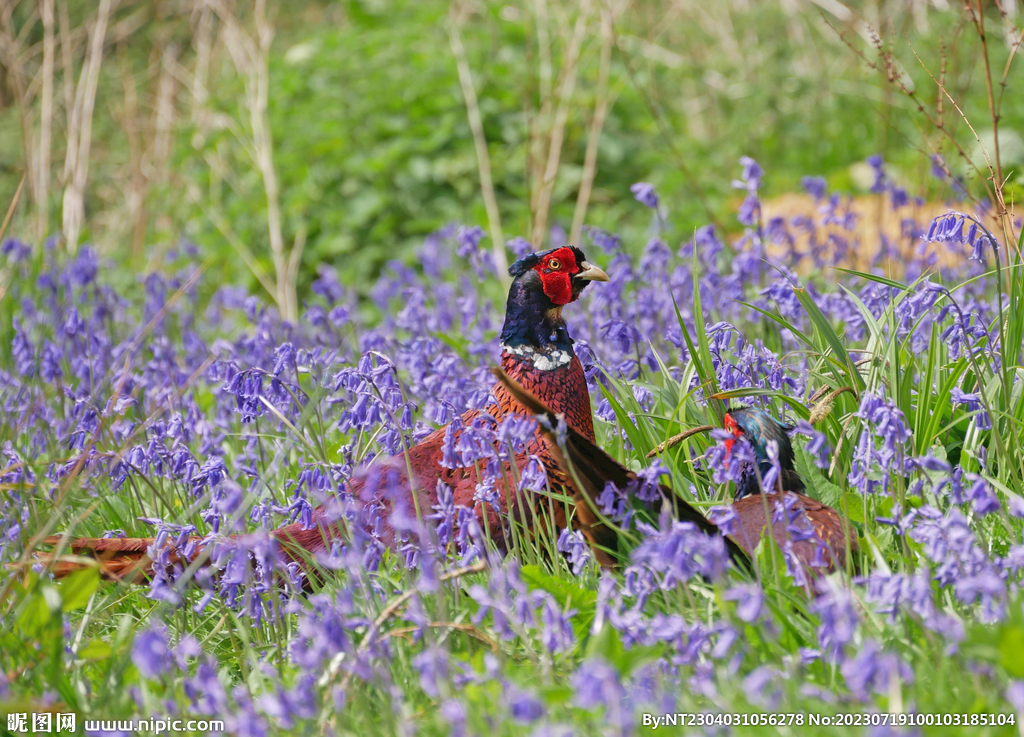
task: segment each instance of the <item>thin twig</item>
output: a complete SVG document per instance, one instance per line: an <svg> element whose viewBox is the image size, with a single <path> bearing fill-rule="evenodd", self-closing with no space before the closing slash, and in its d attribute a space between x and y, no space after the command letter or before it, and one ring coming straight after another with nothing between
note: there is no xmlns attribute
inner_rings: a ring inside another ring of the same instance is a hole
<svg viewBox="0 0 1024 737"><path fill-rule="evenodd" d="M622 55L626 70L634 87L639 93L650 114L658 128L659 136L675 160L676 166L684 176L687 185L691 192L699 201L705 212L705 215L721 234L727 231L725 225L713 210L699 182L686 163L686 159L676 146L673 139L671 130L665 122L660 111L646 90L640 83L636 75L624 44L617 39L616 48Z"/></svg>
<svg viewBox="0 0 1024 737"><path fill-rule="evenodd" d="M579 189L570 235L570 243L579 244L581 231L588 206L597 167L597 156L602 131L609 105L609 82L611 55L614 45L614 17L610 8L602 8L601 19L601 29L602 41L597 96L594 113L588 133L588 139L581 183Z"/></svg>
<svg viewBox="0 0 1024 737"><path fill-rule="evenodd" d="M463 632L477 639L488 646L495 655L498 653L498 646L496 642L473 624L452 622L435 621L428 623L427 627L438 629L448 629ZM383 633L383 637L404 637L421 629L418 625L407 627L395 628Z"/></svg>
<svg viewBox="0 0 1024 737"><path fill-rule="evenodd" d="M467 115L474 143L480 180L481 192L487 214L495 268L504 287L509 285L508 264L500 215L495 193L487 144L477 97L466 53L462 42L461 26L464 21L460 10L456 10L449 24L449 42L455 58L461 87L467 110Z"/></svg>
<svg viewBox="0 0 1024 737"><path fill-rule="evenodd" d="M75 98L75 106L68 124L68 148L65 163L65 184L62 213L63 232L67 249L73 254L77 249L78 241L85 220L84 199L89 167L92 122L107 27L109 19L114 9L112 0L100 0L95 23L91 34L85 63L81 72Z"/></svg>
<svg viewBox="0 0 1024 737"><path fill-rule="evenodd" d="M552 195L560 165L564 137L571 100L574 92L578 73L578 63L590 10L590 0L581 0L579 13L563 64L558 94L558 103L552 128L546 165L541 183L536 209L533 215L533 222L531 242L535 247L540 247L545 237Z"/></svg>
<svg viewBox="0 0 1024 737"><path fill-rule="evenodd" d="M674 447L690 437L699 433L708 432L716 429L710 425L703 425L685 431L670 438L657 446L647 454L646 458L653 458L654 456Z"/></svg>
<svg viewBox="0 0 1024 737"><path fill-rule="evenodd" d="M982 11L981 0L978 0L978 9L976 13L970 1L967 5L976 28L982 48L982 56L984 63L987 95L993 132L994 163L994 171L996 182L996 187L1000 189L1003 180L1001 167L998 124L999 120L999 115L997 110L984 23L984 15Z"/></svg>
<svg viewBox="0 0 1024 737"><path fill-rule="evenodd" d="M199 206L208 220L217 228L225 239L236 251L259 282L272 298L276 299L277 294L276 285L270 278L266 271L242 240L234 233L226 219L216 211L206 207L196 185L191 182L186 182L186 192L195 205Z"/></svg>
<svg viewBox="0 0 1024 737"><path fill-rule="evenodd" d="M17 206L27 175L27 171L22 177L11 202L2 225L0 225L0 241L2 241L3 236Z"/></svg>
<svg viewBox="0 0 1024 737"><path fill-rule="evenodd" d="M39 242L45 237L48 226L49 206L49 184L51 160L51 139L53 112L53 93L55 46L54 27L55 23L54 0L43 0L41 16L44 29L43 62L40 72L42 79L40 126L37 166L35 206L37 223L36 234Z"/></svg>
<svg viewBox="0 0 1024 737"><path fill-rule="evenodd" d="M284 320L294 322L297 317L297 300L294 283L288 281L288 256L284 242L281 217L279 192L273 156L273 142L268 113L269 89L269 52L275 29L267 16L265 0L256 0L254 9L255 23L255 37L249 35L242 27L237 17L221 1L215 4L215 10L223 25L222 35L235 67L243 79L245 91L245 106L248 112L251 140L237 134L240 142L247 148L262 179L267 205L267 221L268 235L275 274L273 295Z"/></svg>
<svg viewBox="0 0 1024 737"><path fill-rule="evenodd" d="M368 627L353 656L356 660L361 653L367 649L383 625L393 616L411 599L420 593L419 587L413 586L392 600ZM488 565L483 558L469 565L446 572L439 577L442 582L459 578L483 571ZM331 662L330 666L321 681L321 685L329 685L337 675L345 658L345 654L341 653ZM345 674L340 685L342 692L346 691L354 675L354 670L349 669ZM332 712L332 718L336 716L336 712Z"/></svg>
<svg viewBox="0 0 1024 737"><path fill-rule="evenodd" d="M872 29L868 28L873 42L881 58L885 68L867 58L865 54L846 38L846 34L834 27L822 13L822 20L853 53L863 60L868 67L883 74L888 82L893 85L914 102L918 110L936 130L940 131L952 144L961 158L965 160L981 178L987 194L994 202L996 194L989 188L987 179L971 158L967 154L950 130L927 111L924 104L918 99L914 90L909 89L904 82L902 73L896 67L890 54L885 51L878 36ZM940 86L940 90L956 106L955 100ZM938 84L930 70L924 67L929 76ZM923 62L918 58L923 67ZM968 192L968 196L974 197Z"/></svg>

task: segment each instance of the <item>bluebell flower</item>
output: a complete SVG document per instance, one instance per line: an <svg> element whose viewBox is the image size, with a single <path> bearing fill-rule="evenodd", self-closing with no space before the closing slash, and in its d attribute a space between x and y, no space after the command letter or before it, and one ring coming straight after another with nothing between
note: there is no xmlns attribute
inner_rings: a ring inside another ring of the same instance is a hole
<svg viewBox="0 0 1024 737"><path fill-rule="evenodd" d="M545 710L542 702L529 692L514 687L508 697L509 712L515 723L528 724L538 721L544 714Z"/></svg>
<svg viewBox="0 0 1024 737"><path fill-rule="evenodd" d="M573 702L576 706L586 709L604 707L605 717L612 725L622 728L633 720L632 710L627 710L625 692L614 669L602 660L588 659L583 662L571 679L574 692Z"/></svg>
<svg viewBox="0 0 1024 737"><path fill-rule="evenodd" d="M464 707L457 699L447 699L441 704L440 711L441 715L449 725L451 729L450 734L451 737L463 737L466 733L466 712Z"/></svg>
<svg viewBox="0 0 1024 737"><path fill-rule="evenodd" d="M822 200L826 196L827 190L827 181L822 177L808 177L801 178L801 185L807 193L811 195L816 200Z"/></svg>
<svg viewBox="0 0 1024 737"><path fill-rule="evenodd" d="M738 602L736 606L736 615L742 622L753 623L760 618L763 605L763 590L756 584L741 584L728 589L724 596L725 600Z"/></svg>
<svg viewBox="0 0 1024 737"><path fill-rule="evenodd" d="M420 678L420 685L427 694L436 698L440 696L441 684L447 680L450 670L450 666L447 652L439 647L429 646L413 658L412 663Z"/></svg>
<svg viewBox="0 0 1024 737"><path fill-rule="evenodd" d="M818 468L825 469L829 467L831 462L831 450L827 443L827 438L825 434L819 431L815 430L811 424L805 420L800 419L796 423L793 432L810 438L804 449L814 458L815 464Z"/></svg>
<svg viewBox="0 0 1024 737"><path fill-rule="evenodd" d="M132 660L143 676L153 679L158 678L169 670L172 664L171 651L167 642L168 634L165 628L160 625L155 625L136 634L132 652Z"/></svg>
<svg viewBox="0 0 1024 737"><path fill-rule="evenodd" d="M0 246L0 254L5 255L9 264L16 264L26 260L31 257L31 247L26 243L15 238L6 238Z"/></svg>
<svg viewBox="0 0 1024 737"><path fill-rule="evenodd" d="M824 583L824 590L815 601L812 607L813 611L819 615L821 622L817 631L819 643L823 656L834 662L843 660L846 647L852 640L859 620L850 593L838 583Z"/></svg>
<svg viewBox="0 0 1024 737"><path fill-rule="evenodd" d="M637 201L649 208L653 209L657 209L659 203L659 199L653 184L642 182L631 185L630 190L634 195Z"/></svg>
<svg viewBox="0 0 1024 737"><path fill-rule="evenodd" d="M541 608L541 624L542 628L541 639L546 649L551 653L570 652L575 644L575 639L572 626L572 618L576 610L561 611L550 594L544 594L543 599L543 604Z"/></svg>
<svg viewBox="0 0 1024 737"><path fill-rule="evenodd" d="M979 431L992 430L992 424L990 416L987 410L982 403L980 396L976 393L965 393L958 387L954 387L951 391L951 401L956 404L965 404L969 412L974 413L973 422Z"/></svg>
<svg viewBox="0 0 1024 737"><path fill-rule="evenodd" d="M22 378L28 379L33 377L35 373L35 356L33 347L17 316L13 320L14 337L12 341L11 350L15 363L15 367Z"/></svg>
<svg viewBox="0 0 1024 737"><path fill-rule="evenodd" d="M566 555L570 567L574 575L579 575L590 561L592 556L588 543L580 532L567 528L563 528L557 541L557 551Z"/></svg>
<svg viewBox="0 0 1024 737"><path fill-rule="evenodd" d="M885 651L873 640L868 639L863 643L861 651L841 666L841 671L849 688L856 698L866 701L872 693L888 694L895 679L903 683L913 683L914 675L908 664L894 653Z"/></svg>
<svg viewBox="0 0 1024 737"><path fill-rule="evenodd" d="M518 236L506 242L506 247L513 252L516 259L520 259L533 252L534 248L526 239L520 236Z"/></svg>

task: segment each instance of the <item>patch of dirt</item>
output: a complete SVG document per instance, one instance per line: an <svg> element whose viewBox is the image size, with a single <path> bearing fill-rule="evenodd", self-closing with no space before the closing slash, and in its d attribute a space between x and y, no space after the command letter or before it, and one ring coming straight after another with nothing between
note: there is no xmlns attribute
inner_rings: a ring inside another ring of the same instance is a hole
<svg viewBox="0 0 1024 737"><path fill-rule="evenodd" d="M844 198L836 212L841 218L847 214L854 216L852 230L839 223L822 225L823 214L828 210L828 203L816 201L810 195L791 193L762 202L762 218L767 227L772 218L783 217L795 242L794 246L801 254L810 252L811 234L806 228L793 227L794 218L801 216L813 218L815 240L821 249L822 258L830 265L837 248L842 249L845 242L845 255L838 264L852 269L867 270L874 264L882 267L885 272L897 276L903 274L905 261L931 253L936 253L939 266L954 266L963 262L970 254L970 247L947 243L925 243L910 225L912 220L918 228L926 229L933 218L950 212L950 205L940 202L926 202L919 204L913 200L898 210L893 209L889 195L870 195ZM786 243L774 243L770 237L769 253L774 256L784 256L792 246ZM998 238L1002 229L994 218L987 217L982 221ZM813 267L812 259L801 260L799 272L810 271ZM887 254L877 263L876 258L887 242Z"/></svg>

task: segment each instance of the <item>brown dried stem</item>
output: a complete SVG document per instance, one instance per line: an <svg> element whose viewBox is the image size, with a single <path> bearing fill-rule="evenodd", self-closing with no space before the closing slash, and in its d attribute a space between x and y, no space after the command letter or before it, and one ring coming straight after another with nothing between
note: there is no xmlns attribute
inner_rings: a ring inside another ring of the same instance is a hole
<svg viewBox="0 0 1024 737"><path fill-rule="evenodd" d="M81 72L75 95L74 105L69 115L68 128L68 143L64 171L65 184L62 213L63 231L67 249L74 254L85 220L84 201L85 187L87 183L90 156L92 121L108 22L114 8L114 0L100 0L95 20L90 34L86 60Z"/></svg>
<svg viewBox="0 0 1024 737"><path fill-rule="evenodd" d="M499 210L496 199L488 149L477 97L471 71L462 40L461 29L466 17L458 5L449 24L449 42L455 58L461 87L467 110L467 116L474 143L480 180L481 192L487 214L495 267L500 279L507 288L509 278L507 273L508 264Z"/></svg>
<svg viewBox="0 0 1024 737"><path fill-rule="evenodd" d="M267 223L270 248L275 273L274 297L283 318L294 323L298 312L296 285L289 280L289 255L286 250L282 226L278 185L273 157L273 142L268 113L269 83L269 52L275 29L268 17L265 0L256 0L254 7L255 34L251 35L243 29L236 15L222 2L215 3L214 8L222 23L222 36L235 67L243 80L245 91L245 107L248 113L249 137L239 136L239 142L246 148L262 178L267 205Z"/></svg>
<svg viewBox="0 0 1024 737"><path fill-rule="evenodd" d="M611 55L614 45L614 16L611 8L605 7L601 10L601 32L602 42L599 71L598 87L593 118L590 124L582 178L578 194L570 235L570 243L579 244L581 232L589 201L597 168L597 155L602 131L609 106L609 83Z"/></svg>
<svg viewBox="0 0 1024 737"><path fill-rule="evenodd" d="M560 164L566 125L578 75L579 60L590 12L590 0L581 0L579 12L567 48L560 75L560 82L558 86L558 101L550 131L550 136L546 163L533 210L533 223L531 231L531 243L537 248L541 247L546 235L552 195Z"/></svg>
<svg viewBox="0 0 1024 737"><path fill-rule="evenodd" d="M674 447L690 437L699 433L708 432L716 429L710 425L702 425L685 431L676 435L661 443L648 453L645 457L651 458L665 451Z"/></svg>
<svg viewBox="0 0 1024 737"><path fill-rule="evenodd" d="M366 650L386 622L397 613L407 602L420 593L418 586L412 586L406 591L394 598L368 627L356 650L355 657ZM451 570L439 576L441 582L452 580L483 571L487 566L485 559L480 559L470 565ZM336 677L341 665L341 659L333 661L324 679L328 683ZM343 692L347 690L354 675L354 670L348 670L341 681L340 688Z"/></svg>
<svg viewBox="0 0 1024 737"><path fill-rule="evenodd" d="M869 28L873 43L882 61L882 66L872 61L858 48L846 38L845 32L841 32L822 15L823 21L853 53L863 60L868 67L883 74L887 82L895 87L915 104L918 112L922 114L934 128L942 133L957 151L959 156L965 160L983 180L987 195L994 200L995 195L983 173L974 163L961 146L944 121L940 121L928 111L923 103L918 98L915 91L907 87L904 81L902 72L897 68L891 53L885 50L879 37ZM962 112L954 99L944 88L940 89L963 117ZM925 66L925 70L934 81L938 82Z"/></svg>

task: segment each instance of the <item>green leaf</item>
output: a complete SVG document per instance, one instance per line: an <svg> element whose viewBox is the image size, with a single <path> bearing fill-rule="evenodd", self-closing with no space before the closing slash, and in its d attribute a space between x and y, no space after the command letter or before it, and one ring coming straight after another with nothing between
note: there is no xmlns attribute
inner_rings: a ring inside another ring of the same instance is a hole
<svg viewBox="0 0 1024 737"><path fill-rule="evenodd" d="M18 628L29 638L36 638L49 623L52 617L52 611L41 591L36 590L31 596L17 620Z"/></svg>
<svg viewBox="0 0 1024 737"><path fill-rule="evenodd" d="M578 642L587 636L596 614L597 591L587 589L570 580L556 577L538 565L523 565L520 569L520 576L530 590L541 590L549 593L563 610L570 606L578 611L572 618L573 629Z"/></svg>
<svg viewBox="0 0 1024 737"><path fill-rule="evenodd" d="M865 386L863 378L854 366L843 341L835 331L813 299L803 288L794 288L794 293L813 323L819 335L828 345L834 354L834 359L845 372L850 383L859 390L863 390Z"/></svg>
<svg viewBox="0 0 1024 737"><path fill-rule="evenodd" d="M643 664L657 660L665 648L657 646L636 646L626 649L622 643L620 636L617 630L609 624L605 624L601 631L591 637L587 645L587 657L600 657L613 666L621 677L626 677Z"/></svg>
<svg viewBox="0 0 1024 737"><path fill-rule="evenodd" d="M592 608L596 605L597 595L596 591L587 589L570 580L554 576L539 566L535 565L525 565L520 568L520 576L527 584L530 589L540 589L552 595L560 606L564 608L570 605L579 609Z"/></svg>
<svg viewBox="0 0 1024 737"><path fill-rule="evenodd" d="M827 505L837 509L841 507L842 490L836 485L824 476L820 469L815 465L812 457L803 444L794 444L796 469L801 478L805 483L805 490L808 495Z"/></svg>
<svg viewBox="0 0 1024 737"><path fill-rule="evenodd" d="M613 666L622 656L624 648L617 630L607 622L596 634L590 636L586 649L587 657L600 657Z"/></svg>
<svg viewBox="0 0 1024 737"><path fill-rule="evenodd" d="M112 655L113 649L110 643L99 640L93 640L87 644L78 651L77 656L82 659L95 661L107 659Z"/></svg>
<svg viewBox="0 0 1024 737"><path fill-rule="evenodd" d="M994 627L977 623L971 624L961 650L965 656L999 665L1013 678L1024 678L1024 616L1019 607L1010 607L1010 615Z"/></svg>
<svg viewBox="0 0 1024 737"><path fill-rule="evenodd" d="M846 508L847 514L850 520L861 525L865 523L864 508L864 499L860 494L851 492L845 492L843 496L846 502ZM841 504L836 506L837 509L842 508Z"/></svg>
<svg viewBox="0 0 1024 737"><path fill-rule="evenodd" d="M64 579L59 588L62 601L62 611L69 612L84 607L88 602L93 593L99 588L100 578L98 569L91 566L75 572Z"/></svg>
<svg viewBox="0 0 1024 737"><path fill-rule="evenodd" d="M859 277L903 291L910 289L907 285L882 276L839 267L832 267L832 269L849 275Z"/></svg>

